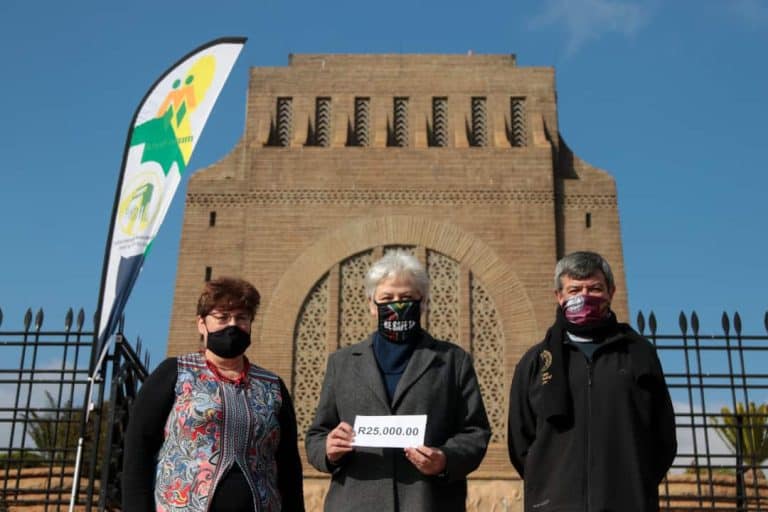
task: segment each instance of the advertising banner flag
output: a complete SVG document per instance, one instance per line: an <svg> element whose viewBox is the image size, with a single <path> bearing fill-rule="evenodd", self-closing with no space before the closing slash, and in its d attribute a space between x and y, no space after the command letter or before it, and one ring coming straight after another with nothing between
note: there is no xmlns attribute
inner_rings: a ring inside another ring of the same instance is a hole
<svg viewBox="0 0 768 512"><path fill-rule="evenodd" d="M109 344L143 264L189 162L190 158L215 103L245 43L246 38L221 38L200 46L182 58L162 75L148 91L135 113L127 136L105 252L98 306L96 332L87 392L77 449L69 512L73 512L78 497L84 439L93 404L92 397Z"/></svg>
<svg viewBox="0 0 768 512"><path fill-rule="evenodd" d="M104 262L99 302L97 351L101 352L109 338L114 332L146 256L165 216L210 113L245 43L246 38L222 38L207 43L189 53L164 73L149 90L136 112L128 133Z"/></svg>

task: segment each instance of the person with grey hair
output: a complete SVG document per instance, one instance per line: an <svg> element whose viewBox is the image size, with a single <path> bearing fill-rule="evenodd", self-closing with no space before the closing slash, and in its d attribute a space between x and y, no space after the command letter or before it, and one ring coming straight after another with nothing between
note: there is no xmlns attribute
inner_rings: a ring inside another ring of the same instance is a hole
<svg viewBox="0 0 768 512"><path fill-rule="evenodd" d="M610 306L616 287L610 265L598 253L582 251L569 254L560 260L555 267L556 318L543 340L527 351L516 366L511 387L507 439L510 459L524 481L524 511L539 512L567 510L630 512L659 511L658 487L671 466L677 450L673 407L655 347L626 324L618 322Z"/></svg>
<svg viewBox="0 0 768 512"><path fill-rule="evenodd" d="M309 463L319 470L331 474L331 482L325 501L325 510L335 512L356 511L464 511L467 492L467 475L478 467L484 456L491 432L470 355L455 344L434 339L420 325L421 310L429 292L429 279L423 266L416 257L402 250L387 253L371 266L364 280L370 312L377 322L377 330L363 341L333 353L329 358L315 418L306 436L306 450ZM399 448L356 445L353 427L357 416L389 416L394 415L427 415L423 445Z"/></svg>

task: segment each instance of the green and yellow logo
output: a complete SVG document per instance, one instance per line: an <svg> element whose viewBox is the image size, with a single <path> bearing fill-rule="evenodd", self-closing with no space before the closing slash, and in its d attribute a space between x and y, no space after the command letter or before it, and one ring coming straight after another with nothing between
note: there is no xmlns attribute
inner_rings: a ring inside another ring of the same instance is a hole
<svg viewBox="0 0 768 512"><path fill-rule="evenodd" d="M147 171L137 175L129 185L119 205L117 222L122 233L129 236L139 235L149 228L158 213L162 194L163 176L151 171Z"/></svg>
<svg viewBox="0 0 768 512"><path fill-rule="evenodd" d="M204 99L215 77L216 61L214 55L206 55L195 61L186 74L176 78L167 92L154 118L134 127L130 145L135 146L144 144L141 163L151 161L159 164L167 176L175 163L180 174L183 173L190 158L194 144L194 135L192 115Z"/></svg>

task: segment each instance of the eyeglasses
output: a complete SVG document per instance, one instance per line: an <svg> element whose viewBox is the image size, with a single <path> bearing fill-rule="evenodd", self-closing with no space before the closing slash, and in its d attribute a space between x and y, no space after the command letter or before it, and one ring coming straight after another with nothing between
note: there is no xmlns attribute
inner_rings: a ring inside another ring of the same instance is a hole
<svg viewBox="0 0 768 512"><path fill-rule="evenodd" d="M249 325L253 318L250 314L244 313L217 312L216 312L212 312L208 314L217 324L222 325L228 325L234 319L235 324L242 325Z"/></svg>

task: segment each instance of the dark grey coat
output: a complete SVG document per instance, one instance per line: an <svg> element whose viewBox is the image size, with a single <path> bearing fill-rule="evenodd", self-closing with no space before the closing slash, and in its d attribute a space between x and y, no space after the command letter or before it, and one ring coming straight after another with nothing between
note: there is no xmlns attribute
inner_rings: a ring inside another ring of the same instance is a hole
<svg viewBox="0 0 768 512"><path fill-rule="evenodd" d="M425 511L464 511L466 498L466 476L478 467L484 456L491 433L471 358L463 349L451 343L435 340L425 332L418 344L396 389L391 406L374 356L371 337L362 342L338 351L330 356L315 418L307 434L306 445L308 461L320 471L332 473L332 479L325 503L325 510L335 512L356 511ZM443 476L424 476L405 458L403 449L357 448L341 460L338 466L331 466L326 457L325 443L327 434L343 420L353 426L356 415L386 415L390 414L428 414L424 445L441 449L446 454L447 466Z"/></svg>

